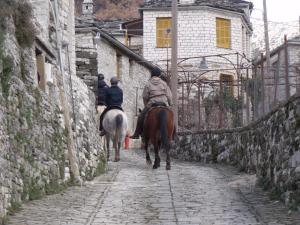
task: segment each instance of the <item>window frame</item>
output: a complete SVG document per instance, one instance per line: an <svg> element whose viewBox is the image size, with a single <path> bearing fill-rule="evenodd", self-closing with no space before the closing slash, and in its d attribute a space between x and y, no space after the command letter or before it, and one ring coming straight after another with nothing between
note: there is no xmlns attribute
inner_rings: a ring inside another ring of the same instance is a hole
<svg viewBox="0 0 300 225"><path fill-rule="evenodd" d="M232 49L232 30L231 19L222 18L220 17L216 17L216 47L219 48L228 49ZM226 22L228 22L229 23L228 30L224 30L226 29L224 28L220 30L219 29L219 22L222 22L223 24ZM227 37L229 40L228 42L224 41L226 40ZM223 36L220 37L218 36L222 34L223 32ZM220 40L223 40L223 43L220 43ZM228 36L226 36L226 33L228 33Z"/></svg>
<svg viewBox="0 0 300 225"><path fill-rule="evenodd" d="M221 73L220 74L220 78L219 76L220 82L221 84L222 82L223 90L224 93L226 87L227 89L228 87L230 95L234 96L234 80L235 76L231 74ZM228 84L225 83L228 82ZM225 79L228 78L230 79Z"/></svg>
<svg viewBox="0 0 300 225"><path fill-rule="evenodd" d="M160 20L169 20L170 24L169 30L170 29L172 29L172 17L156 17L156 31L155 29L156 33L156 48L171 48L172 41L171 39L171 34L172 30L169 35L170 37L167 41L163 41L166 42L170 42L168 43L159 43L159 39L163 38L159 36L158 24ZM167 27L166 29L168 29Z"/></svg>

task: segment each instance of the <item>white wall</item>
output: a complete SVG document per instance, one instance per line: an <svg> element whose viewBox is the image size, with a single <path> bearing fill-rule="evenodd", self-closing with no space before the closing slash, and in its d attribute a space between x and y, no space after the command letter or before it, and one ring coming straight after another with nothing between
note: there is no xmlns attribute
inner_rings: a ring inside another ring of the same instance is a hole
<svg viewBox="0 0 300 225"><path fill-rule="evenodd" d="M124 99L123 108L125 112L128 117L129 125L129 132L133 133L136 123L136 108L143 108L142 95L142 90L150 76L150 71L146 68L138 63L134 61L129 59L126 55L121 55L120 82L119 86L123 89ZM109 84L111 77L116 76L117 60L116 54L116 50L105 41L101 41L98 50L98 69L99 73L103 73L105 77L106 82ZM136 103L136 94L138 93L137 104Z"/></svg>

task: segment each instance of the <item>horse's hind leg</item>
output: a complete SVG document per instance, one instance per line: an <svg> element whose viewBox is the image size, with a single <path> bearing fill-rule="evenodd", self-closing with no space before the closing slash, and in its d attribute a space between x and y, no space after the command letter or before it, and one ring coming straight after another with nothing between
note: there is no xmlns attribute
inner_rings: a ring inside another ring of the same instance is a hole
<svg viewBox="0 0 300 225"><path fill-rule="evenodd" d="M145 143L146 158L146 162L148 165L152 165L152 163L149 152L148 147L148 140L146 140Z"/></svg>
<svg viewBox="0 0 300 225"><path fill-rule="evenodd" d="M159 147L157 143L155 144L154 145L155 155L155 159L153 167L153 169L158 169L156 168L160 167L160 162L159 151Z"/></svg>
<svg viewBox="0 0 300 225"><path fill-rule="evenodd" d="M110 137L108 133L106 136L106 147L107 157L107 161L109 161L110 155Z"/></svg>
<svg viewBox="0 0 300 225"><path fill-rule="evenodd" d="M122 144L121 142L118 142L116 148L116 161L120 161L120 152Z"/></svg>

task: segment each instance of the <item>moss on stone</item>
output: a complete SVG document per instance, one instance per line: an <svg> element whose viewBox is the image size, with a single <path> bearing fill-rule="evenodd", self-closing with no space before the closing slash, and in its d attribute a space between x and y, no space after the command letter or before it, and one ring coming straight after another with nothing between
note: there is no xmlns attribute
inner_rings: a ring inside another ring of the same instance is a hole
<svg viewBox="0 0 300 225"><path fill-rule="evenodd" d="M9 221L9 217L7 216L3 216L5 217L0 218L0 225L7 225Z"/></svg>
<svg viewBox="0 0 300 225"><path fill-rule="evenodd" d="M274 188L270 191L269 196L271 200L281 200L282 191L278 188L274 187L276 188Z"/></svg>
<svg viewBox="0 0 300 225"><path fill-rule="evenodd" d="M31 200L35 200L40 198L43 196L43 192L41 188L37 183L38 178L34 178L30 177L30 174L26 171L24 166L21 166L19 170L21 177L23 181L23 190L21 196L22 201Z"/></svg>
<svg viewBox="0 0 300 225"><path fill-rule="evenodd" d="M29 196L29 200L35 200L39 199L43 196L43 192L41 187L37 184L37 179L33 178L32 177L31 182L29 188L29 193L28 191Z"/></svg>
<svg viewBox="0 0 300 225"><path fill-rule="evenodd" d="M21 47L28 47L32 46L33 43L36 35L36 31L34 25L32 21L32 10L31 6L27 2L23 0L19 0L19 1L15 3L14 11L12 15L13 15L14 22L16 30L15 34L18 42Z"/></svg>
<svg viewBox="0 0 300 225"><path fill-rule="evenodd" d="M27 137L25 133L20 131L17 131L16 135L15 133L14 139L17 143L21 145L25 144L28 140L27 141Z"/></svg>
<svg viewBox="0 0 300 225"><path fill-rule="evenodd" d="M106 166L106 161L104 156L102 156L101 158L100 156L99 162L97 166L93 176L95 177L100 175L105 172Z"/></svg>
<svg viewBox="0 0 300 225"><path fill-rule="evenodd" d="M21 204L17 202L12 201L11 204L11 206L7 209L8 213L6 213L10 216L15 214L15 213L20 211L21 209Z"/></svg>
<svg viewBox="0 0 300 225"><path fill-rule="evenodd" d="M58 179L51 179L49 183L45 185L45 193L48 195L59 193L64 190L68 187L68 184L67 183L59 184Z"/></svg>
<svg viewBox="0 0 300 225"><path fill-rule="evenodd" d="M2 59L0 55L0 60L2 60L2 65L3 63L3 69L1 73L1 85L3 94L6 99L9 95L9 92L11 84L11 80L13 68L13 62L11 58L9 57L2 57Z"/></svg>

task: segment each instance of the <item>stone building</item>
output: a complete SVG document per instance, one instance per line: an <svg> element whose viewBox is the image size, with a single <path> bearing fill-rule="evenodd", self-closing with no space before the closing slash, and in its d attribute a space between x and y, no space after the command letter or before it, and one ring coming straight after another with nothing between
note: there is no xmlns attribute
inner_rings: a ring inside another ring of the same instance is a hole
<svg viewBox="0 0 300 225"><path fill-rule="evenodd" d="M241 83L241 77L246 77L246 70L240 69L247 64L249 67L251 57L250 42L252 31L250 16L254 5L249 1L237 0L178 0L178 78L180 84L186 83L184 93L181 85L178 91L179 101L184 101L180 106L187 108L191 99L197 102L200 95L196 86L200 85L204 92L204 98L211 94L218 95L221 84L226 87L230 94L236 97L241 94L241 88L237 88ZM150 61L158 64L169 73L170 71L172 22L171 13L171 0L150 0L145 2L141 9L143 21L143 54L146 59ZM195 83L190 90L188 86L191 82ZM197 112L196 118L200 117ZM180 107L179 111L184 111ZM202 111L201 115L206 114Z"/></svg>
<svg viewBox="0 0 300 225"><path fill-rule="evenodd" d="M96 91L97 78L97 74L100 73L104 74L106 82L109 83L111 77L116 76L120 79L120 86L123 90L124 94L124 100L123 107L128 117L129 123L129 132L132 133L135 127L139 108L143 108L142 95L143 87L150 77L151 70L156 66L147 61L140 55L135 52L121 42L111 34L107 32L95 21L92 23L84 19L80 18L76 26L76 53L77 75L79 77L94 91Z"/></svg>
<svg viewBox="0 0 300 225"><path fill-rule="evenodd" d="M45 194L57 193L71 183L91 179L105 169L106 163L105 153L100 143L95 120L96 111L94 107L95 97L83 81L76 76L75 57L75 35L74 2L67 0L28 0L20 1L4 0L3 2L6 12L1 11L0 46L0 72L1 76L0 99L0 135L0 218L4 217L8 211L14 211L22 201L38 199Z"/></svg>
<svg viewBox="0 0 300 225"><path fill-rule="evenodd" d="M180 0L178 8L178 58L203 57L213 55L222 54L239 53L247 58L251 59L250 50L250 41L252 30L250 20L250 16L253 6L251 2L240 0L230 0L226 1L222 0ZM150 0L145 2L141 9L143 17L144 49L144 57L150 61L167 60L166 48L171 48L171 0ZM235 58L229 57L232 62L236 63ZM220 58L215 60L223 62ZM199 63L199 58L198 61L193 63Z"/></svg>
<svg viewBox="0 0 300 225"><path fill-rule="evenodd" d="M290 39L286 39L285 43L272 50L270 54L271 58L271 62L270 75L266 74L266 57L259 57L254 61L254 65L256 69L256 78L260 80L261 84L264 77L264 81L265 86L264 89L265 96L264 101L265 105L264 109L266 113L272 109L281 102L285 101L291 96L295 95L296 93L300 94L300 35ZM257 96L257 116L261 116L263 113L263 104L262 97ZM264 72L263 77L261 68L264 68ZM257 86L261 86L259 83Z"/></svg>

